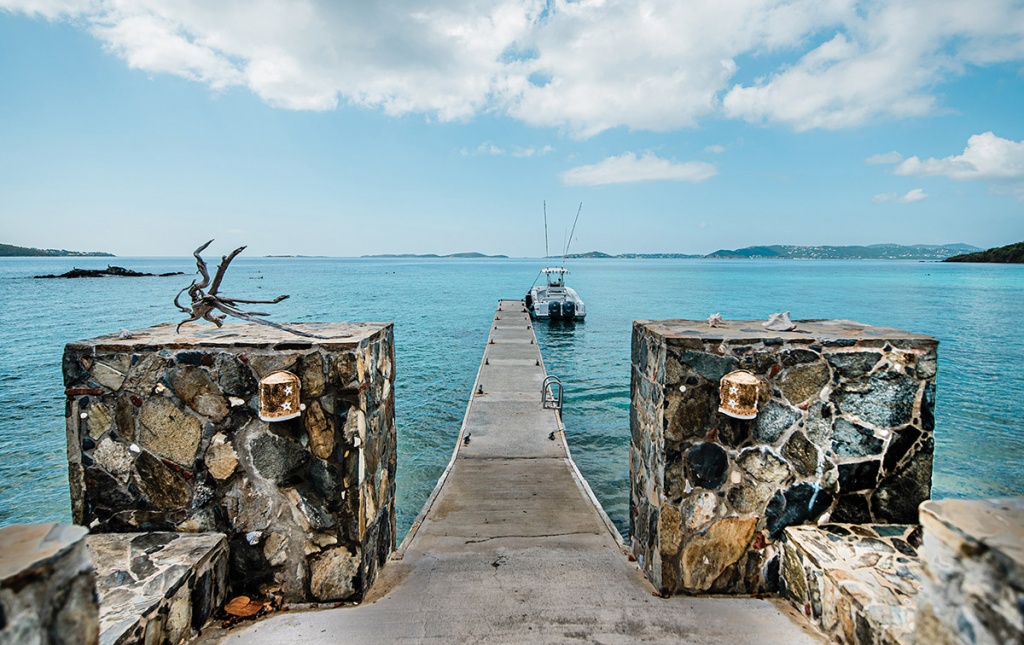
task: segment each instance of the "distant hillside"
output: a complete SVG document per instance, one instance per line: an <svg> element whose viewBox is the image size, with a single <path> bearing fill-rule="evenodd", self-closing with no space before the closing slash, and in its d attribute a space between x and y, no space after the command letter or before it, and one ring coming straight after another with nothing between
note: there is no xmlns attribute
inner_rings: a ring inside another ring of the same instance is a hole
<svg viewBox="0 0 1024 645"><path fill-rule="evenodd" d="M888 259L941 260L961 253L977 251L982 249L965 244L903 246L894 244L877 244L868 246L795 246L787 245L755 246L732 250L722 249L706 255L699 255L672 253L626 253L613 255L597 251L566 256L573 259L586 258L679 259L704 258L751 258L762 259L767 258L790 259Z"/></svg>
<svg viewBox="0 0 1024 645"><path fill-rule="evenodd" d="M113 254L104 252L87 252L50 249L41 249L4 244L0 244L0 257L20 257L24 256L47 257L115 257Z"/></svg>
<svg viewBox="0 0 1024 645"><path fill-rule="evenodd" d="M604 258L623 259L684 259L703 258L704 256L698 255L671 253L627 253L612 255L597 251L586 252L588 253L574 254L570 254L565 257L572 259Z"/></svg>
<svg viewBox="0 0 1024 645"><path fill-rule="evenodd" d="M992 248L984 251L954 256L945 259L944 262L968 262L991 263L1024 263L1024 242L1020 242L1013 244L1001 247Z"/></svg>
<svg viewBox="0 0 1024 645"><path fill-rule="evenodd" d="M445 255L431 254L386 254L364 255L360 257L367 258L508 258L508 255L487 255L476 252L464 252Z"/></svg>
<svg viewBox="0 0 1024 645"><path fill-rule="evenodd" d="M780 245L747 247L735 250L719 250L707 255L708 258L768 258L791 259L888 259L921 260L943 260L951 256L981 249L965 244L931 245L922 244L909 246L893 244L878 244L866 246L800 246Z"/></svg>

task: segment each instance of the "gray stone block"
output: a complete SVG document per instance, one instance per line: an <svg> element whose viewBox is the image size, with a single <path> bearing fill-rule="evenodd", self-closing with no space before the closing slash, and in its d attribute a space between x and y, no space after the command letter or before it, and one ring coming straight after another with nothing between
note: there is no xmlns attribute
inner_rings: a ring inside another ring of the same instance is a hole
<svg viewBox="0 0 1024 645"><path fill-rule="evenodd" d="M936 341L929 337L841 320L797 321L797 331L767 332L758 321L729 321L713 329L704 322L671 320L634 322L631 423L631 542L646 575L662 593L756 593L774 590L780 552L779 539L787 526L824 521L831 517L864 522L917 522L916 508L930 493ZM770 395L754 420L733 419L719 412L719 378L739 366L767 381Z"/></svg>
<svg viewBox="0 0 1024 645"><path fill-rule="evenodd" d="M325 338L309 339L255 324L188 325L177 334L172 323L134 331L131 338L109 336L68 344L64 356L70 484L74 519L96 533L154 531L225 533L229 542L232 591L255 594L278 593L289 601L357 600L371 586L381 561L394 549L396 440L394 417L393 331L390 323L310 323L296 326ZM273 423L258 418L258 381L275 370L290 370L299 378L301 416ZM311 585L316 563L327 561L326 548L346 552L357 565L349 580Z"/></svg>
<svg viewBox="0 0 1024 645"><path fill-rule="evenodd" d="M100 605L100 640L103 645L124 645L138 643L181 643L196 635L225 600L228 584L228 543L222 534L189 534L158 532L151 533L95 534L86 539L95 568Z"/></svg>

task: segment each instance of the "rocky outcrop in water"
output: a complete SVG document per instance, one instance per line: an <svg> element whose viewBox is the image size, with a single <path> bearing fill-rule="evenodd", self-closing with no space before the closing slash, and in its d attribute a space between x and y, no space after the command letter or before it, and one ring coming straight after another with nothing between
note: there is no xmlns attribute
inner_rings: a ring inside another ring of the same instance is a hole
<svg viewBox="0 0 1024 645"><path fill-rule="evenodd" d="M119 277L166 277L171 276L184 275L184 272L172 272L157 274L141 272L121 267L108 265L107 269L85 269L73 268L72 270L60 275L51 274L34 276L37 279L70 278L92 278L112 276Z"/></svg>

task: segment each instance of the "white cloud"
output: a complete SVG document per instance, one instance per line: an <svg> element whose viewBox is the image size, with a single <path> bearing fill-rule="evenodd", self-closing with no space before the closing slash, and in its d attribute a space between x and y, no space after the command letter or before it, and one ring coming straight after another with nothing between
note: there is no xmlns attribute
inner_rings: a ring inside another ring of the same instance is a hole
<svg viewBox="0 0 1024 645"><path fill-rule="evenodd" d="M900 162L903 160L903 156L899 152L893 151L892 152L874 155L865 159L865 163L874 165L887 164L895 164Z"/></svg>
<svg viewBox="0 0 1024 645"><path fill-rule="evenodd" d="M787 125L797 130L850 127L879 119L931 114L939 107L936 94L942 82L965 73L972 67L1024 61L1024 5L1014 0L987 0L982 4L951 0L825 0L797 3L780 0L645 0L444 0L355 2L250 0L0 0L0 9L84 25L111 51L136 70L182 76L218 90L244 86L272 105L287 109L329 110L341 105L357 105L395 115L417 113L442 120L466 119L487 112L509 115L533 125L555 126L582 138L615 127L660 131L694 126L703 118L720 116ZM737 81L747 59L778 61L759 80Z"/></svg>
<svg viewBox="0 0 1024 645"><path fill-rule="evenodd" d="M500 147L490 142L484 142L474 149L463 148L459 153L463 156L474 156L481 155L498 156L509 155L520 158L525 158L547 154L555 149L549 145L538 147L531 147L513 146L511 150Z"/></svg>
<svg viewBox="0 0 1024 645"><path fill-rule="evenodd" d="M549 145L547 145L537 148L524 148L516 146L510 154L515 157L528 157L545 155L553 151L553 147Z"/></svg>
<svg viewBox="0 0 1024 645"><path fill-rule="evenodd" d="M962 154L939 159L933 158L922 160L916 156L908 158L896 168L895 174L910 176L944 176L955 180L1012 181L1024 181L1024 141L1013 141L999 137L990 132L971 136Z"/></svg>
<svg viewBox="0 0 1024 645"><path fill-rule="evenodd" d="M923 189L915 188L903 195L895 193L889 193L876 195L873 199L874 202L913 203L927 198L928 196Z"/></svg>
<svg viewBox="0 0 1024 645"><path fill-rule="evenodd" d="M1010 192L1024 202L1024 141L1015 141L1002 138L990 132L971 136L962 154L939 158L920 159L917 155L907 158L894 170L894 174L908 176L942 176L959 181L979 180L986 183L997 192Z"/></svg>
<svg viewBox="0 0 1024 645"><path fill-rule="evenodd" d="M921 116L935 112L937 102L933 88L943 80L964 73L966 66L1020 60L1024 55L1024 6L1009 0L995 0L980 5L953 0L896 0L871 3L849 2L833 24L817 24L820 34L835 34L809 51L800 53L796 62L786 63L751 85L735 85L723 98L724 112L730 116L754 122L784 123L799 131L815 128L835 129L860 125L880 118Z"/></svg>
<svg viewBox="0 0 1024 645"><path fill-rule="evenodd" d="M5 9L14 12L19 12L34 16L40 16L52 20L60 18L71 17L90 11L94 4L89 0L1 0L0 9Z"/></svg>
<svg viewBox="0 0 1024 645"><path fill-rule="evenodd" d="M506 151L492 143L488 142L484 142L474 149L463 148L461 151L461 156L473 156L482 155L499 156L504 155Z"/></svg>
<svg viewBox="0 0 1024 645"><path fill-rule="evenodd" d="M638 158L633 152L607 158L595 164L576 167L561 173L561 180L567 185L585 185L592 186L610 184L635 183L650 181L674 181L701 182L716 175L717 171L714 165L704 162L676 162L660 158L649 152Z"/></svg>
<svg viewBox="0 0 1024 645"><path fill-rule="evenodd" d="M716 145L710 145L706 147L703 151L715 154L719 154L724 153L726 149L724 146L715 144Z"/></svg>

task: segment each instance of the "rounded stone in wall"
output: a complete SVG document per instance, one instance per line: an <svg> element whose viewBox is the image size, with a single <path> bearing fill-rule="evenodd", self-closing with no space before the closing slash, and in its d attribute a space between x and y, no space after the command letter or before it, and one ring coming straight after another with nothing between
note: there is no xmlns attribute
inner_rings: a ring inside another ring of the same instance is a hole
<svg viewBox="0 0 1024 645"><path fill-rule="evenodd" d="M729 465L728 456L724 449L712 443L705 442L694 445L687 451L686 460L688 478L692 481L695 486L712 489L717 489L725 482Z"/></svg>
<svg viewBox="0 0 1024 645"><path fill-rule="evenodd" d="M797 405L805 402L812 398L817 397L823 388L830 382L831 376L827 365L822 362L815 362L791 367L782 374L778 380L779 386L783 394L790 403Z"/></svg>
<svg viewBox="0 0 1024 645"><path fill-rule="evenodd" d="M790 474L790 470L785 461L766 448L752 448L744 451L737 460L739 466L753 477L764 482L775 483L782 481Z"/></svg>
<svg viewBox="0 0 1024 645"><path fill-rule="evenodd" d="M330 601L343 600L351 596L355 591L353 581L359 570L359 559L343 547L339 547L327 550L310 562L310 590L314 597L323 601Z"/></svg>
<svg viewBox="0 0 1024 645"><path fill-rule="evenodd" d="M170 399L159 397L146 399L140 413L141 428L139 443L159 456L170 460L182 466L191 467L200 443L202 432L202 425L196 417L174 405Z"/></svg>
<svg viewBox="0 0 1024 645"><path fill-rule="evenodd" d="M792 408L772 399L761 408L755 422L753 437L758 443L774 444L785 434L786 430L801 418L801 414Z"/></svg>
<svg viewBox="0 0 1024 645"><path fill-rule="evenodd" d="M771 485L763 483L751 483L738 485L730 489L727 497L734 510L741 513L760 513L765 507L768 501L775 492L775 488Z"/></svg>
<svg viewBox="0 0 1024 645"><path fill-rule="evenodd" d="M911 422L918 385L916 380L898 372L883 372L871 376L865 391L847 390L841 393L839 401L841 411L855 416L878 427L889 428L905 425Z"/></svg>
<svg viewBox="0 0 1024 645"><path fill-rule="evenodd" d="M817 446L810 442L800 430L794 432L783 448L783 455L799 474L806 476L814 475L822 464L820 451Z"/></svg>
<svg viewBox="0 0 1024 645"><path fill-rule="evenodd" d="M877 352L844 352L831 354L827 356L827 360L839 373L844 379L854 379L870 372L883 356Z"/></svg>
<svg viewBox="0 0 1024 645"><path fill-rule="evenodd" d="M704 528L718 516L718 497L712 491L704 491L695 491L690 495L683 499L679 509L683 525L688 531L696 531Z"/></svg>

